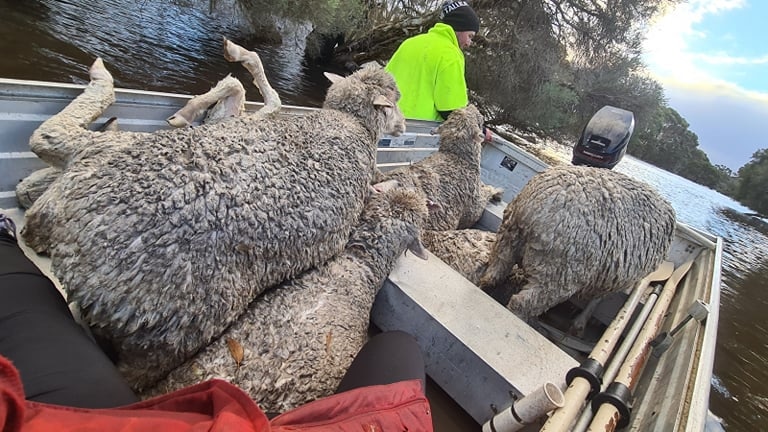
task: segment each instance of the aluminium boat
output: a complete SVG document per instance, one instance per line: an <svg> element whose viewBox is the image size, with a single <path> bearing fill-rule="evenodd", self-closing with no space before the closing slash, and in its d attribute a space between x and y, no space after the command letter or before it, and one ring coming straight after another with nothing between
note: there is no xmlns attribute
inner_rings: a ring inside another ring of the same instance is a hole
<svg viewBox="0 0 768 432"><path fill-rule="evenodd" d="M639 431L704 431L709 414L708 407L717 329L723 242L720 238L678 222L673 243L667 258L677 273L664 280L650 282L639 296L622 292L602 302L586 336L577 339L557 324L559 319L584 305L569 304L552 310L535 325L523 322L436 257L423 261L403 254L381 289L371 312L371 323L381 330L400 329L415 335L425 352L427 372L432 382L465 412L475 430L503 430L499 419L536 391L552 384L562 393L561 407L524 426L522 430L579 430L591 411L598 414L606 402L611 407L612 428L620 426ZM0 79L0 204L0 208L21 214L14 191L17 183L32 172L47 166L28 150L29 136L45 119L62 110L85 86L46 82ZM492 142L484 144L481 165L483 182L505 189L501 204L489 204L476 227L492 231L498 229L505 206L533 176L549 167L545 163L508 140L494 135ZM93 126L98 127L117 116L121 130L152 131L168 127L164 120L187 102L191 96L116 88L116 101ZM436 123L410 120L406 134L398 137L384 137L378 145L378 167L384 171L420 160L438 149L438 138L430 133ZM651 319L642 316L647 308L651 314L655 305L666 303L662 318L645 333ZM594 354L602 348L601 341L612 331L615 342L610 355ZM281 115L302 115L315 108L283 106ZM629 392L611 390L611 383L623 379ZM589 400L571 389L586 386ZM262 104L247 102L247 110L257 110ZM435 407L435 425L440 424L440 409ZM627 366L632 373L627 378L622 376ZM623 316L621 329L613 324ZM616 379L607 377L605 371L612 371ZM34 257L43 267L46 260ZM633 300L632 313L625 313ZM624 358L615 358L624 349ZM596 399L604 403L592 405Z"/></svg>

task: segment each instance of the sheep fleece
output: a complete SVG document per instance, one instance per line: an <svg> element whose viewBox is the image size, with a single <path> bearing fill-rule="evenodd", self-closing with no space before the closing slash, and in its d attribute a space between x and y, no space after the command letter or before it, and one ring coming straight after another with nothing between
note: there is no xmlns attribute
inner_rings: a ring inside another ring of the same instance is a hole
<svg viewBox="0 0 768 432"><path fill-rule="evenodd" d="M620 173L606 169L576 166L552 167L535 176L506 208L481 286L486 291L508 276L514 264L520 263L528 282L510 299L508 307L521 318L534 317L575 295L579 298L590 299L632 287L644 276L655 269L666 256L673 238L676 222L673 206L648 185Z"/></svg>
<svg viewBox="0 0 768 432"><path fill-rule="evenodd" d="M445 122L440 125L437 130L440 137L440 145L437 152L411 165L386 172L380 180L397 180L400 185L419 188L427 197L440 205L440 209L431 213L426 228L432 230L451 230L470 227L477 222L489 200L489 194L484 190L480 178L480 163L483 117L473 104L466 107L453 111Z"/></svg>
<svg viewBox="0 0 768 432"><path fill-rule="evenodd" d="M310 401L333 393L356 354L365 342L370 312L376 293L399 255L419 237L420 227L427 215L426 198L412 191L396 189L371 197L361 217L361 222L353 231L345 251L325 264L309 271L276 289L270 290L251 304L246 312L220 337L172 372L144 396L157 395L208 379L219 378L232 382L242 388L268 412L283 412ZM234 341L244 349L243 363L238 364L230 353L227 340Z"/></svg>
<svg viewBox="0 0 768 432"><path fill-rule="evenodd" d="M47 235L54 270L96 333L107 337L128 357L158 350L172 356L192 353L223 331L261 291L330 258L342 249L361 210L375 161L375 135L348 114L332 110L320 110L302 117L266 119L249 123L247 116L209 125L128 137L136 141L129 144L107 140L105 133L77 153L67 169L28 211L26 233L32 239Z"/></svg>
<svg viewBox="0 0 768 432"><path fill-rule="evenodd" d="M432 253L475 285L480 285L480 280L486 269L492 247L496 239L496 233L475 229L465 229L461 230L435 231L425 231L422 236L424 246Z"/></svg>

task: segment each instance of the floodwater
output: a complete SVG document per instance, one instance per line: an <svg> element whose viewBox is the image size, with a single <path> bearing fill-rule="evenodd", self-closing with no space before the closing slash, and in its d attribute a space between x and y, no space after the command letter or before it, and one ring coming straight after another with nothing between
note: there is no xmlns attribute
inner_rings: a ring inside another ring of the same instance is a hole
<svg viewBox="0 0 768 432"><path fill-rule="evenodd" d="M240 65L226 63L221 54L221 38L225 36L260 53L268 78L286 104L320 106L327 85L320 71L302 64L303 37L309 31L307 26L280 25L284 35L282 43L270 45L256 43L258 37L250 35L241 17L229 6L223 11L210 11L206 1L170 0L106 0L97 2L78 0L0 0L0 77L75 83L87 83L87 67L100 55L120 87L193 94L204 92L230 72L246 83L252 81ZM710 409L725 420L727 432L750 432L768 429L768 309L768 235L748 225L728 218L719 210L727 208L746 213L750 210L722 195L627 156L615 169L650 183L671 201L680 221L722 237L725 245L719 331ZM247 84L249 100L261 100L260 94Z"/></svg>
<svg viewBox="0 0 768 432"><path fill-rule="evenodd" d="M222 10L210 11L207 0L105 0L94 2L79 0L0 0L0 75L4 78L30 79L83 84L88 82L88 67L100 56L119 87L190 94L204 93L230 72L243 82L248 93L248 100L262 100L247 71L239 64L227 62L223 57L222 37L226 37L248 49L255 48L260 35L249 34L248 26L235 8L219 0ZM278 22L279 31L283 34L282 43L256 47L271 83L278 91L284 104L320 105L327 85L321 71L306 69L302 63L305 36L311 27Z"/></svg>

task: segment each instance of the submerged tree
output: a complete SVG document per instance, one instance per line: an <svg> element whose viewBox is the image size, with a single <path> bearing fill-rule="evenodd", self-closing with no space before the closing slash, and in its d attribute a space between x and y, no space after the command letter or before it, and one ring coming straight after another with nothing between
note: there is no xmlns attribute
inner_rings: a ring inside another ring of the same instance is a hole
<svg viewBox="0 0 768 432"><path fill-rule="evenodd" d="M362 0L230 0L250 23L254 33L266 40L276 37L277 29L281 24L275 21L281 19L296 23L304 22L312 26L313 33L324 38L335 38L361 25L361 21L365 15L366 6ZM210 0L211 9L223 8L224 0ZM309 40L308 46L315 47Z"/></svg>

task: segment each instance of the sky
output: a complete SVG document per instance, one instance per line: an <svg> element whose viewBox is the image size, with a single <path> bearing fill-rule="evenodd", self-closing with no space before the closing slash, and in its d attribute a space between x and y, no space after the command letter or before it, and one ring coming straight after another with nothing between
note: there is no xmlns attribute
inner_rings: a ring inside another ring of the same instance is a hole
<svg viewBox="0 0 768 432"><path fill-rule="evenodd" d="M768 147L768 61L768 0L689 0L670 8L657 18L648 32L644 46L644 59L653 77L663 85L669 106L678 111L689 124L689 129L698 135L700 148L708 155L711 163L729 167L735 172L749 161L756 150Z"/></svg>

